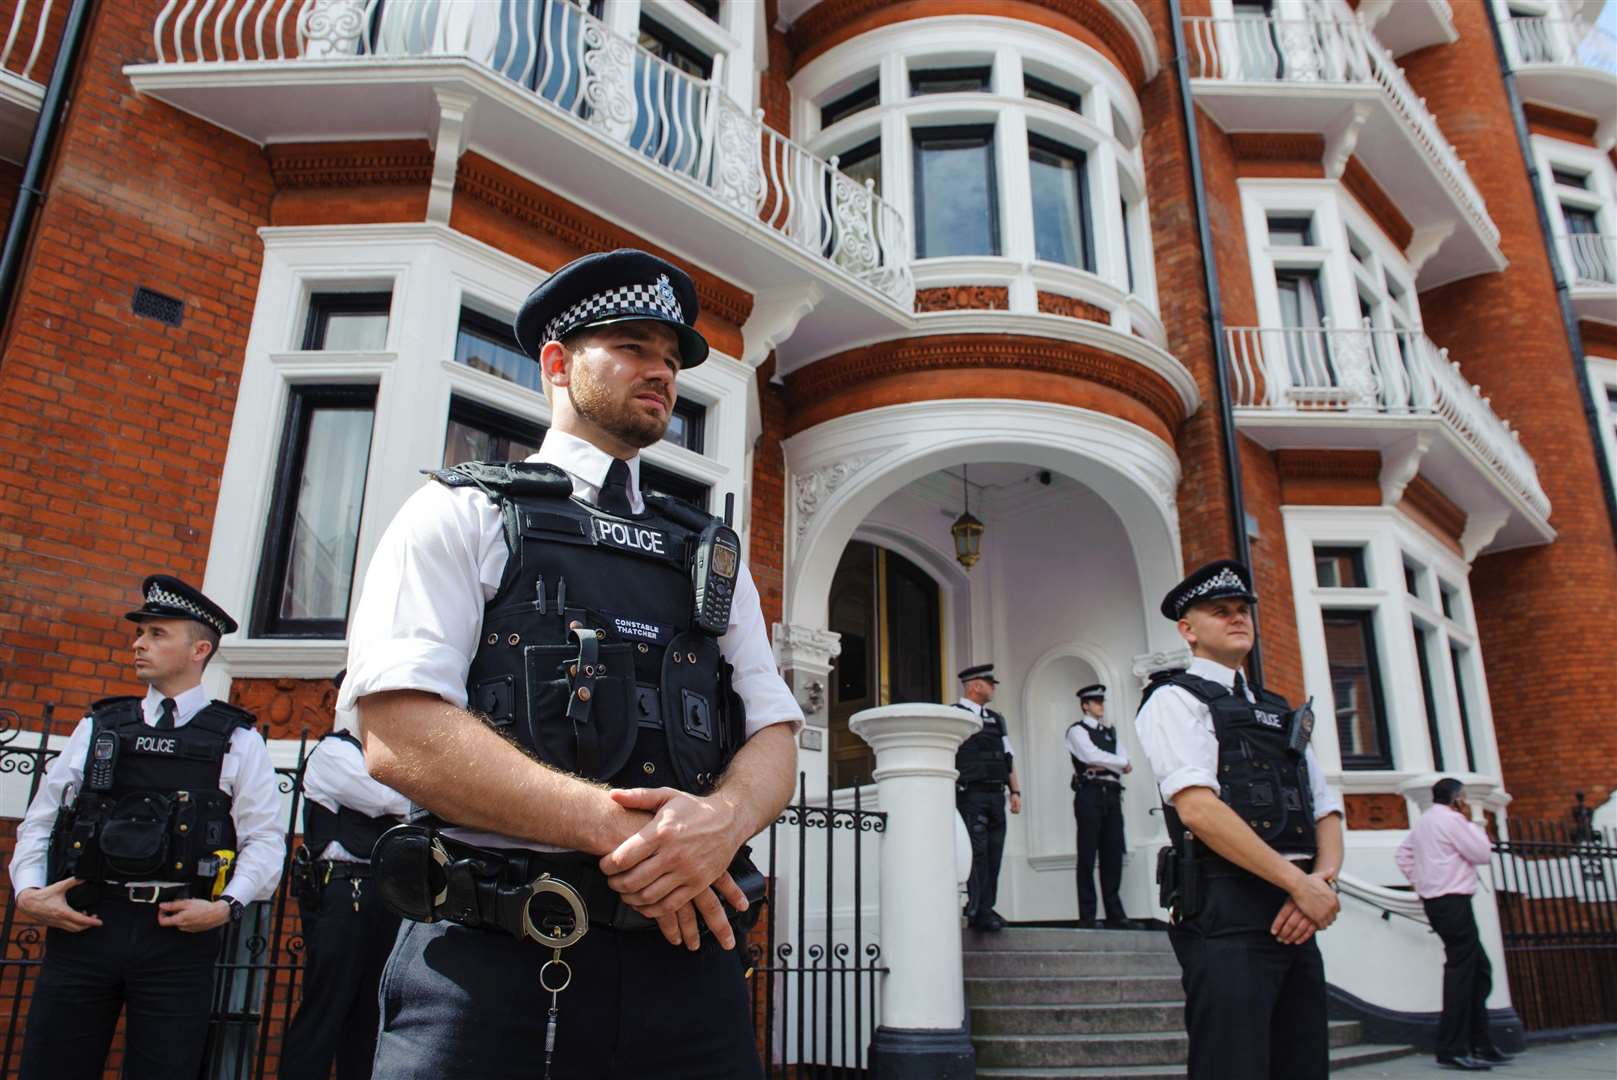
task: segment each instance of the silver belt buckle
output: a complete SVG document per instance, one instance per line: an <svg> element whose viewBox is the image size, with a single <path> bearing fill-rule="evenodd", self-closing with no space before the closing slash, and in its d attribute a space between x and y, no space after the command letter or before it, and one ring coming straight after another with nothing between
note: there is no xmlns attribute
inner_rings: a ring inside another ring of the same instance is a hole
<svg viewBox="0 0 1617 1080"><path fill-rule="evenodd" d="M530 898L523 908L522 924L524 932L529 938L550 949L559 950L570 946L582 938L589 928L588 913L583 899L576 889L568 883L545 873L536 878L530 885ZM574 919L573 927L564 933L550 934L533 923L531 906L533 899L543 894L551 894L561 897L571 909Z"/></svg>
<svg viewBox="0 0 1617 1080"><path fill-rule="evenodd" d="M131 902L151 904L159 903L159 897L164 886L156 883L139 885L131 885L125 886ZM150 890L149 896L139 896L137 890Z"/></svg>

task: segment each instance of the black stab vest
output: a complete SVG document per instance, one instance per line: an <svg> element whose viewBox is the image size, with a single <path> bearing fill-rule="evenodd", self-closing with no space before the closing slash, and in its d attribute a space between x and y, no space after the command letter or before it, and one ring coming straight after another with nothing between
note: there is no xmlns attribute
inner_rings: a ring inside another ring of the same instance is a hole
<svg viewBox="0 0 1617 1080"><path fill-rule="evenodd" d="M1083 727L1096 748L1107 753L1116 753L1117 743L1117 733L1114 727L1102 725L1091 725L1081 719L1069 727ZM1070 754L1076 778L1081 781L1087 769L1102 769L1116 776L1116 771L1104 765L1093 765L1083 762L1075 755Z"/></svg>
<svg viewBox="0 0 1617 1080"><path fill-rule="evenodd" d="M218 850L236 851L237 839L230 813L232 800L220 787L222 763L234 730L254 727L254 716L224 702L212 701L184 725L163 731L145 724L139 697L115 697L96 702L91 709L92 730L83 783L69 820L54 835L49 880L73 876L92 882L161 881L190 883L193 896L209 896L213 882L212 868L206 864ZM102 792L90 788L99 737L110 732L118 741L111 786Z"/></svg>
<svg viewBox="0 0 1617 1080"><path fill-rule="evenodd" d="M983 723L981 728L961 744L957 751L956 766L959 773L957 783L962 785L983 783L1008 784L1011 767L1011 757L1004 749L1006 730L1004 719L1000 714L985 708L982 713ZM966 709L956 701L956 708Z"/></svg>
<svg viewBox="0 0 1617 1080"><path fill-rule="evenodd" d="M1155 681L1147 688L1146 699L1165 684L1181 687L1209 707L1219 748L1218 777L1221 797L1266 843L1283 854L1314 854L1318 850L1311 787L1304 752L1291 750L1287 744L1295 713L1285 699L1263 688L1255 688L1256 704L1215 682L1182 672ZM1177 847L1186 829L1171 804L1164 804L1164 814L1171 839Z"/></svg>
<svg viewBox="0 0 1617 1080"><path fill-rule="evenodd" d="M313 858L320 859L330 843L336 842L357 858L368 860L376 842L385 831L401 822L399 818L388 816L370 817L340 803L336 812L330 811L312 799L305 798L303 809L304 841ZM334 738L362 750L361 742L351 733L334 731L322 737L321 743Z"/></svg>
<svg viewBox="0 0 1617 1080"><path fill-rule="evenodd" d="M692 506L656 496L647 497L647 512L630 517L615 516L572 496L572 481L562 469L543 463L470 463L429 474L450 487L477 485L500 509L510 558L496 592L485 605L479 643L468 674L468 707L504 735L550 766L614 786L667 786L699 794L710 791L744 738L744 709L731 688L731 671L713 635L696 628L691 568L696 538L712 518ZM568 635L572 622L596 634L594 663L582 665L580 642Z"/></svg>

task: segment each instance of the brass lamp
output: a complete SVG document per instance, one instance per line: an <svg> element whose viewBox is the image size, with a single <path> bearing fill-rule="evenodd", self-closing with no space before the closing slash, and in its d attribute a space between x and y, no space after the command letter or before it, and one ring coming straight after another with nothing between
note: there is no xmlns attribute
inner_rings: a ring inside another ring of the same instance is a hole
<svg viewBox="0 0 1617 1080"><path fill-rule="evenodd" d="M985 527L982 522L969 513L969 485L967 481L967 467L963 465L962 470L963 494L963 512L951 526L950 531L954 540L957 560L968 570L979 560L981 537Z"/></svg>

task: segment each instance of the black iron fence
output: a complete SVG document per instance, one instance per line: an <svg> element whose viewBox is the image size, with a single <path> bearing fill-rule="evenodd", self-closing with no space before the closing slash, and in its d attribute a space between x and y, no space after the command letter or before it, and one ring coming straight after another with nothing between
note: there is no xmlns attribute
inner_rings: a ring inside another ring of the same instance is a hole
<svg viewBox="0 0 1617 1080"><path fill-rule="evenodd" d="M1543 1031L1617 1023L1617 837L1610 831L1557 822L1510 818L1505 826L1508 835L1494 842L1493 877L1513 1004L1528 1031Z"/></svg>
<svg viewBox="0 0 1617 1080"><path fill-rule="evenodd" d="M872 836L885 830L885 814L864 809L856 790L851 807L809 805L802 776L798 798L767 831L767 871L770 889L762 919L749 944L759 1045L770 1077L841 1079L865 1075L865 1051L875 1024L879 977L886 971L874 928L864 911L877 895L867 887L863 867L878 849ZM228 930L217 964L204 1080L260 1080L277 1075L280 1042L299 1002L304 956L301 927L285 867L273 899L250 906L241 924ZM44 955L44 933L41 927L18 918L14 892L8 881L0 918L0 1011L5 1021L0 1047L0 1079L17 1074L28 1002ZM25 730L16 711L0 708L0 784L25 786L31 803L56 752L48 747L53 721L48 706L41 731ZM295 765L277 768L279 790L287 797L286 836L289 861L300 831L302 769L310 746L306 733L299 743ZM776 887L784 874L793 885L783 897Z"/></svg>

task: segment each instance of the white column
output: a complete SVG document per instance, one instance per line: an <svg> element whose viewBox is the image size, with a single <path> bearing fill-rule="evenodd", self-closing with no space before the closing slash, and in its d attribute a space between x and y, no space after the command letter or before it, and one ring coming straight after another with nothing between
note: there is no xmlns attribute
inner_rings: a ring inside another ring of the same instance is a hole
<svg viewBox="0 0 1617 1080"><path fill-rule="evenodd" d="M905 704L859 711L850 719L850 728L875 749L879 804L888 817L881 847L880 940L888 970L881 987L882 1023L873 1036L871 1057L879 1075L885 1077L971 1078L975 1058L965 1028L960 920L954 867L956 751L963 740L981 727L980 719L964 710L938 704Z"/></svg>
<svg viewBox="0 0 1617 1080"><path fill-rule="evenodd" d="M1027 269L1036 257L1028 155L1028 134L1024 110L1012 108L1001 111L996 132L999 206L995 208L1001 227L1001 254L1016 261L1022 269L1009 286L1009 310L1027 314L1037 311L1036 287Z"/></svg>
<svg viewBox="0 0 1617 1080"><path fill-rule="evenodd" d="M818 798L828 787L830 739L828 714L832 665L841 651L840 634L825 629L776 623L773 628L773 643L777 666L804 710L805 724L799 735L799 768L809 776L809 795Z"/></svg>

